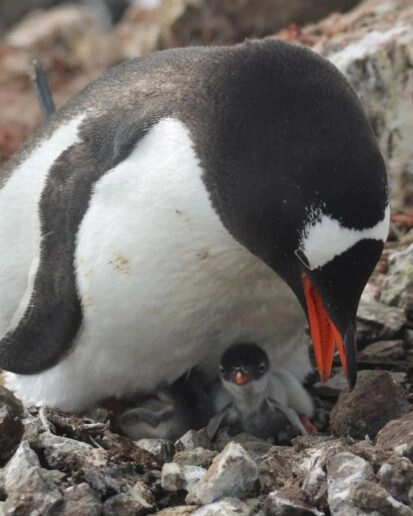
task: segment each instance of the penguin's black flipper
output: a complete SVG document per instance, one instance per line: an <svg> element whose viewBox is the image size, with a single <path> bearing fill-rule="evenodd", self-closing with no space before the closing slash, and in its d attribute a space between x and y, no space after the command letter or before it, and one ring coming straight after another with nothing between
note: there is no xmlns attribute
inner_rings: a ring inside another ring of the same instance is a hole
<svg viewBox="0 0 413 516"><path fill-rule="evenodd" d="M37 256L33 262L27 289L8 331L0 341L0 368L19 374L35 374L54 366L70 349L80 328L82 320L82 309L77 290L74 263L77 233L88 206L94 185L101 177L129 155L151 124L146 120L122 113L101 119L86 118L78 130L79 141L63 151L50 168L39 202L38 209L40 229L40 241L34 251ZM152 117L152 122L156 122L156 117Z"/></svg>

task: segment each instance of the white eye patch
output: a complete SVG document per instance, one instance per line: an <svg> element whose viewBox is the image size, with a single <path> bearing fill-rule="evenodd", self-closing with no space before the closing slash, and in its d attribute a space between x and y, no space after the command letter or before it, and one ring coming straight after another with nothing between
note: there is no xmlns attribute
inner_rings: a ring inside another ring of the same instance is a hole
<svg viewBox="0 0 413 516"><path fill-rule="evenodd" d="M304 254L308 262L308 268L312 270L323 266L352 247L361 240L369 239L385 241L388 235L390 220L390 208L389 204L386 208L383 219L373 226L362 230L344 227L339 221L321 212L321 210L313 211L309 216L309 221L306 225L303 232L300 243L300 252Z"/></svg>

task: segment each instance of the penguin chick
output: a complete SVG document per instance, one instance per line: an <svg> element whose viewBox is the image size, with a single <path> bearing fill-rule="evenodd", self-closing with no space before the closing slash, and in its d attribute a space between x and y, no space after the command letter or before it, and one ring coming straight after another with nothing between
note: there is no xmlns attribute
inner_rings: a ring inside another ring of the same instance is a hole
<svg viewBox="0 0 413 516"><path fill-rule="evenodd" d="M199 380L199 375L193 371L179 379L171 387L163 387L143 399L135 401L135 406L127 409L117 415L117 422L122 431L130 438L134 440L145 438L151 438L166 439L174 441L190 429L197 430L206 425L212 413L209 399Z"/></svg>
<svg viewBox="0 0 413 516"><path fill-rule="evenodd" d="M283 414L293 426L303 434L314 433L315 429L309 420L313 412L313 405L309 395L292 374L279 368L270 367L269 359L264 350L255 344L236 344L227 349L220 361L220 376L221 382L212 389L213 402L216 414L210 421L207 428L209 436L213 437L220 426L227 425L234 431L245 431L262 438L267 438L275 435L283 423Z"/></svg>

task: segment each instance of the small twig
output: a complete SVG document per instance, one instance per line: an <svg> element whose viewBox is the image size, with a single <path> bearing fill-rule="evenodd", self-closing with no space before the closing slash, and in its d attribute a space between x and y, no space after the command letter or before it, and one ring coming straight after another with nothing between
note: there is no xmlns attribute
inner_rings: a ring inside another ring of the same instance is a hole
<svg viewBox="0 0 413 516"><path fill-rule="evenodd" d="M93 437L89 435L88 437L89 439L97 448L104 449L103 446L100 445Z"/></svg>
<svg viewBox="0 0 413 516"><path fill-rule="evenodd" d="M30 76L33 84L43 117L46 121L52 115L55 110L53 100L45 75L42 67L39 61L33 60L31 64L30 71Z"/></svg>

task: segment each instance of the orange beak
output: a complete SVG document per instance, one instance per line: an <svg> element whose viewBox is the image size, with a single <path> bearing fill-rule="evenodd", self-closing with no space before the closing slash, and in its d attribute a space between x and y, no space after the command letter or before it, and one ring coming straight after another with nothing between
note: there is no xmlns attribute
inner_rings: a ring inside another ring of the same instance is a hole
<svg viewBox="0 0 413 516"><path fill-rule="evenodd" d="M302 279L307 308L310 332L312 339L316 362L322 382L326 382L330 376L335 346L337 346L340 358L344 370L348 375L348 369L344 345L340 334L324 308L322 301L318 293L307 276L303 272Z"/></svg>
<svg viewBox="0 0 413 516"><path fill-rule="evenodd" d="M238 371L232 378L232 382L239 385L243 385L251 381L252 380L252 376L249 374Z"/></svg>

